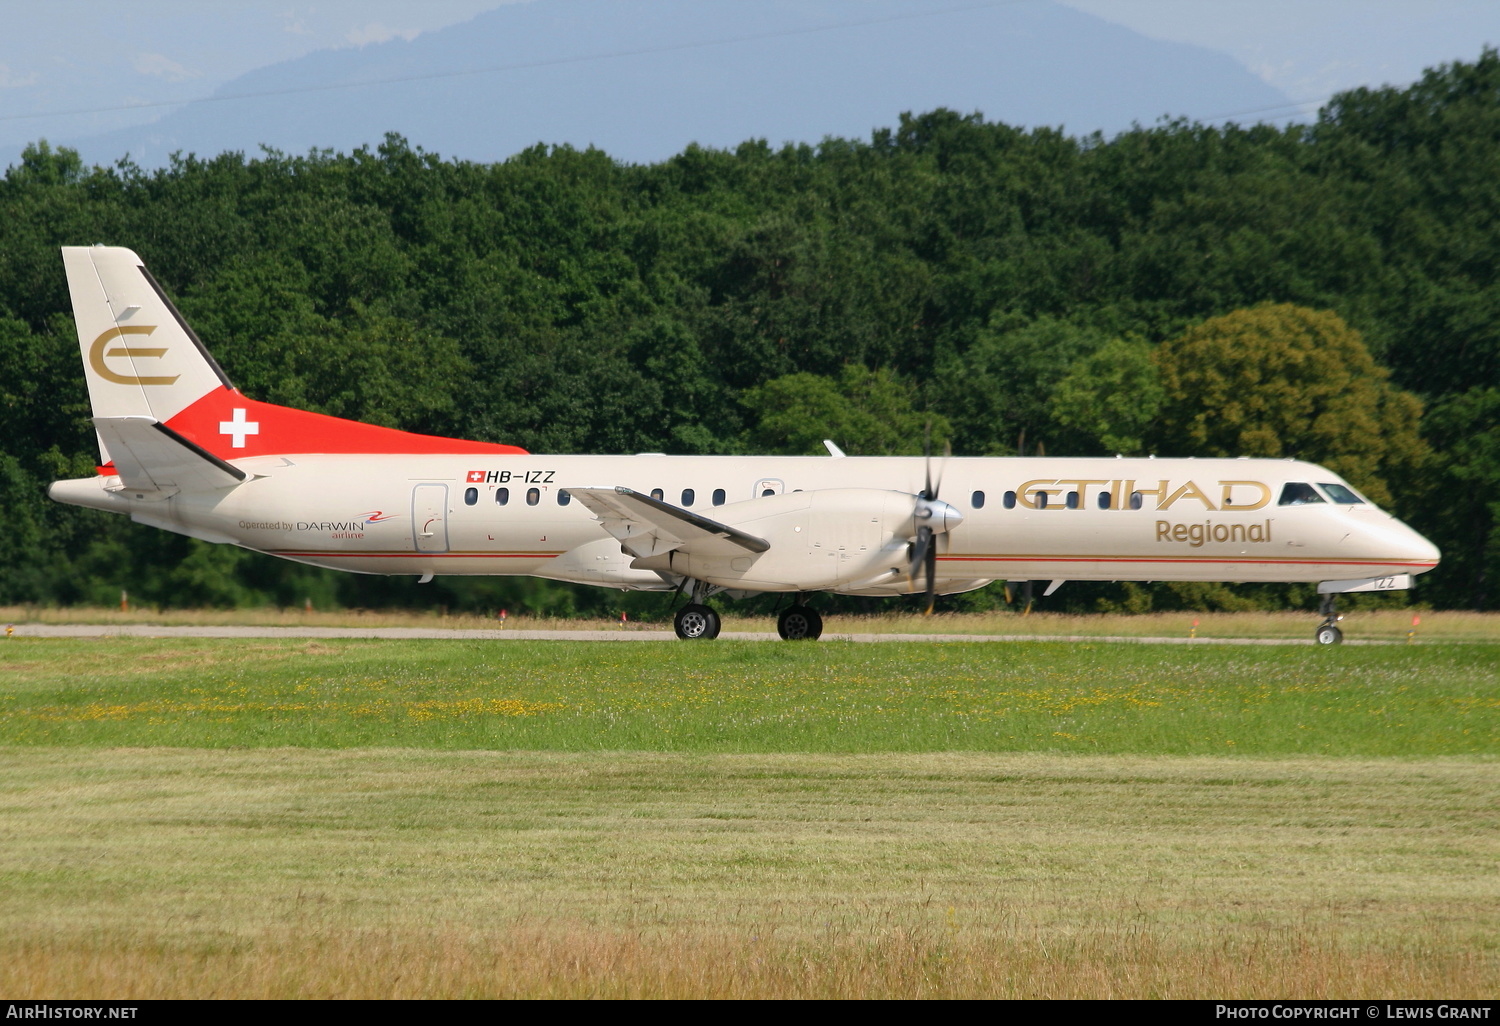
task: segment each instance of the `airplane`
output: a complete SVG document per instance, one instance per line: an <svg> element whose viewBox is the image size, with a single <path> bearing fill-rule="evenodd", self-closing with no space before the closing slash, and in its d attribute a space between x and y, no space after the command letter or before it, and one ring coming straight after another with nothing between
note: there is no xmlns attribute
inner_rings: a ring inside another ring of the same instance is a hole
<svg viewBox="0 0 1500 1026"><path fill-rule="evenodd" d="M819 592L866 596L924 595L927 601L1005 581L1048 581L1047 596L1066 581L1316 582L1324 598L1316 642L1339 644L1337 594L1406 589L1441 558L1431 542L1371 502L1332 471L1300 460L1159 458L940 458L936 479L931 457L847 457L830 441L827 456L541 455L514 446L421 435L256 401L237 390L134 251L98 245L62 248L101 459L94 477L53 482L48 494L57 501L126 515L141 524L321 567L381 575L526 575L627 590L686 592L689 601L674 613L674 631L682 639L713 639L722 624L708 597L773 592L793 596L778 618L778 634L789 640L818 639L824 624L806 597Z"/></svg>

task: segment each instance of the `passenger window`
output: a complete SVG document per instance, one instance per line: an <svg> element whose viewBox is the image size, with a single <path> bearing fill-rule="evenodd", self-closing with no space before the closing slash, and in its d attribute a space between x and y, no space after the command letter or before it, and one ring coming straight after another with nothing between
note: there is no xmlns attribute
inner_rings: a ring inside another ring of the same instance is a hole
<svg viewBox="0 0 1500 1026"><path fill-rule="evenodd" d="M1066 499L1066 507L1069 509L1078 509L1080 504L1080 494L1077 490L1068 492Z"/></svg>
<svg viewBox="0 0 1500 1026"><path fill-rule="evenodd" d="M1284 485L1277 505L1284 506L1294 506L1307 504L1324 503L1324 498L1308 483L1291 482Z"/></svg>
<svg viewBox="0 0 1500 1026"><path fill-rule="evenodd" d="M981 490L975 490L971 496L971 507L976 510L983 509L985 502L985 493Z"/></svg>
<svg viewBox="0 0 1500 1026"><path fill-rule="evenodd" d="M1129 508L1133 510L1140 510L1143 506L1143 494L1139 491L1133 491L1130 496L1129 501Z"/></svg>
<svg viewBox="0 0 1500 1026"><path fill-rule="evenodd" d="M1034 501L1038 509L1046 509L1048 505L1049 499L1048 493L1044 490L1040 490L1034 493L1035 497Z"/></svg>
<svg viewBox="0 0 1500 1026"><path fill-rule="evenodd" d="M763 497L771 496L777 493L773 488L765 488L761 493L762 498Z"/></svg>
<svg viewBox="0 0 1500 1026"><path fill-rule="evenodd" d="M1320 483L1320 486L1334 503L1343 504L1363 504L1364 500L1346 486L1336 483Z"/></svg>
<svg viewBox="0 0 1500 1026"><path fill-rule="evenodd" d="M712 494L712 504L715 506L722 506L725 502L726 494L724 489L720 488L714 490Z"/></svg>
<svg viewBox="0 0 1500 1026"><path fill-rule="evenodd" d="M1016 494L1013 490L1009 490L1004 493L1002 500L1003 507L1008 510L1016 508Z"/></svg>
<svg viewBox="0 0 1500 1026"><path fill-rule="evenodd" d="M1106 510L1110 509L1112 504L1112 498L1110 492L1101 491L1098 496L1097 503L1099 509Z"/></svg>
<svg viewBox="0 0 1500 1026"><path fill-rule="evenodd" d="M508 488L502 487L496 490L495 495L496 504L503 506L508 504L510 494Z"/></svg>
<svg viewBox="0 0 1500 1026"><path fill-rule="evenodd" d="M664 500L664 491L660 488L653 488L650 493L650 497L655 500L660 501Z"/></svg>
<svg viewBox="0 0 1500 1026"><path fill-rule="evenodd" d="M478 490L474 487L470 487L465 490L464 497L465 504L472 506L476 504L478 499Z"/></svg>
<svg viewBox="0 0 1500 1026"><path fill-rule="evenodd" d="M685 488L681 494L681 505L685 507L689 507L695 502L695 490L691 488Z"/></svg>
<svg viewBox="0 0 1500 1026"><path fill-rule="evenodd" d="M559 489L557 496L557 501L559 506L568 506L571 500L571 494L565 489Z"/></svg>
<svg viewBox="0 0 1500 1026"><path fill-rule="evenodd" d="M526 501L528 505L533 506L537 505L540 497L539 488L533 487L527 490Z"/></svg>

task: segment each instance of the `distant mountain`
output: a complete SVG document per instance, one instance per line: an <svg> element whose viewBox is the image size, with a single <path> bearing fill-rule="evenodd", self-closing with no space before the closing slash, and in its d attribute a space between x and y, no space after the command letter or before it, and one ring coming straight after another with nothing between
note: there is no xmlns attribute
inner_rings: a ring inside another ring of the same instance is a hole
<svg viewBox="0 0 1500 1026"><path fill-rule="evenodd" d="M231 149L255 153L261 143L293 154L324 147L346 151L395 130L431 152L480 161L500 160L538 142L593 145L626 162L656 162L693 143L728 148L748 139L816 142L829 135L866 139L875 127L895 125L901 112L948 108L1018 125L1062 127L1071 134L1111 133L1167 115L1205 118L1284 105L1288 99L1227 56L1195 46L1158 41L1049 0L977 5L948 0L534 0L502 6L464 23L412 39L317 53L254 71L221 87L217 101L188 104L152 124L79 140L53 140L78 147L88 162L109 163L128 152L142 166L159 166L176 150L207 156Z"/></svg>

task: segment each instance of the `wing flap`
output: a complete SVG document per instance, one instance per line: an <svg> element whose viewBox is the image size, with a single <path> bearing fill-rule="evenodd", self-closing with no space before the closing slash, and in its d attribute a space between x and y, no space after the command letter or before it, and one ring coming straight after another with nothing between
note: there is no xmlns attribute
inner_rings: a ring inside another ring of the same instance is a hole
<svg viewBox="0 0 1500 1026"><path fill-rule="evenodd" d="M568 492L597 516L605 530L619 541L630 555L643 558L681 551L702 555L750 553L761 554L770 548L770 542L730 526L624 487L606 488L570 488Z"/></svg>
<svg viewBox="0 0 1500 1026"><path fill-rule="evenodd" d="M220 459L153 418L141 416L95 417L93 423L113 461L116 473L127 488L145 491L160 492L216 490L235 486L246 479L246 473Z"/></svg>

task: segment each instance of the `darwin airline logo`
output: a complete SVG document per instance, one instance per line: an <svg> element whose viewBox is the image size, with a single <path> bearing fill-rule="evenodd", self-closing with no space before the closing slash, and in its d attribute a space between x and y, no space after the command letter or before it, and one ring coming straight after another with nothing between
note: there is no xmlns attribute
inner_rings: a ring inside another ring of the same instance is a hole
<svg viewBox="0 0 1500 1026"><path fill-rule="evenodd" d="M1021 484L1014 494L1015 503L1024 508L1045 511L1059 511L1085 509L1138 510L1146 508L1148 497L1156 511L1168 511L1179 505L1196 507L1209 511L1252 511L1266 506L1272 499L1272 489L1261 481L1221 479L1206 488L1191 480L1179 485L1165 479L1150 481L1134 479L1035 479Z"/></svg>
<svg viewBox="0 0 1500 1026"><path fill-rule="evenodd" d="M238 525L241 529L289 532L307 532L328 533L330 537L337 539L363 538L363 532L369 525L399 518L402 514L390 514L380 509L357 515L357 519L343 522L325 521L259 521L241 520Z"/></svg>
<svg viewBox="0 0 1500 1026"><path fill-rule="evenodd" d="M151 346L133 345L124 340L126 336L148 336L156 330L156 325L127 325L112 327L98 336L88 350L89 367L104 380L125 385L172 385L181 375L142 375L135 373L123 373L111 367L107 360L125 358L131 371L137 370L137 360L160 360L169 350L164 346Z"/></svg>

